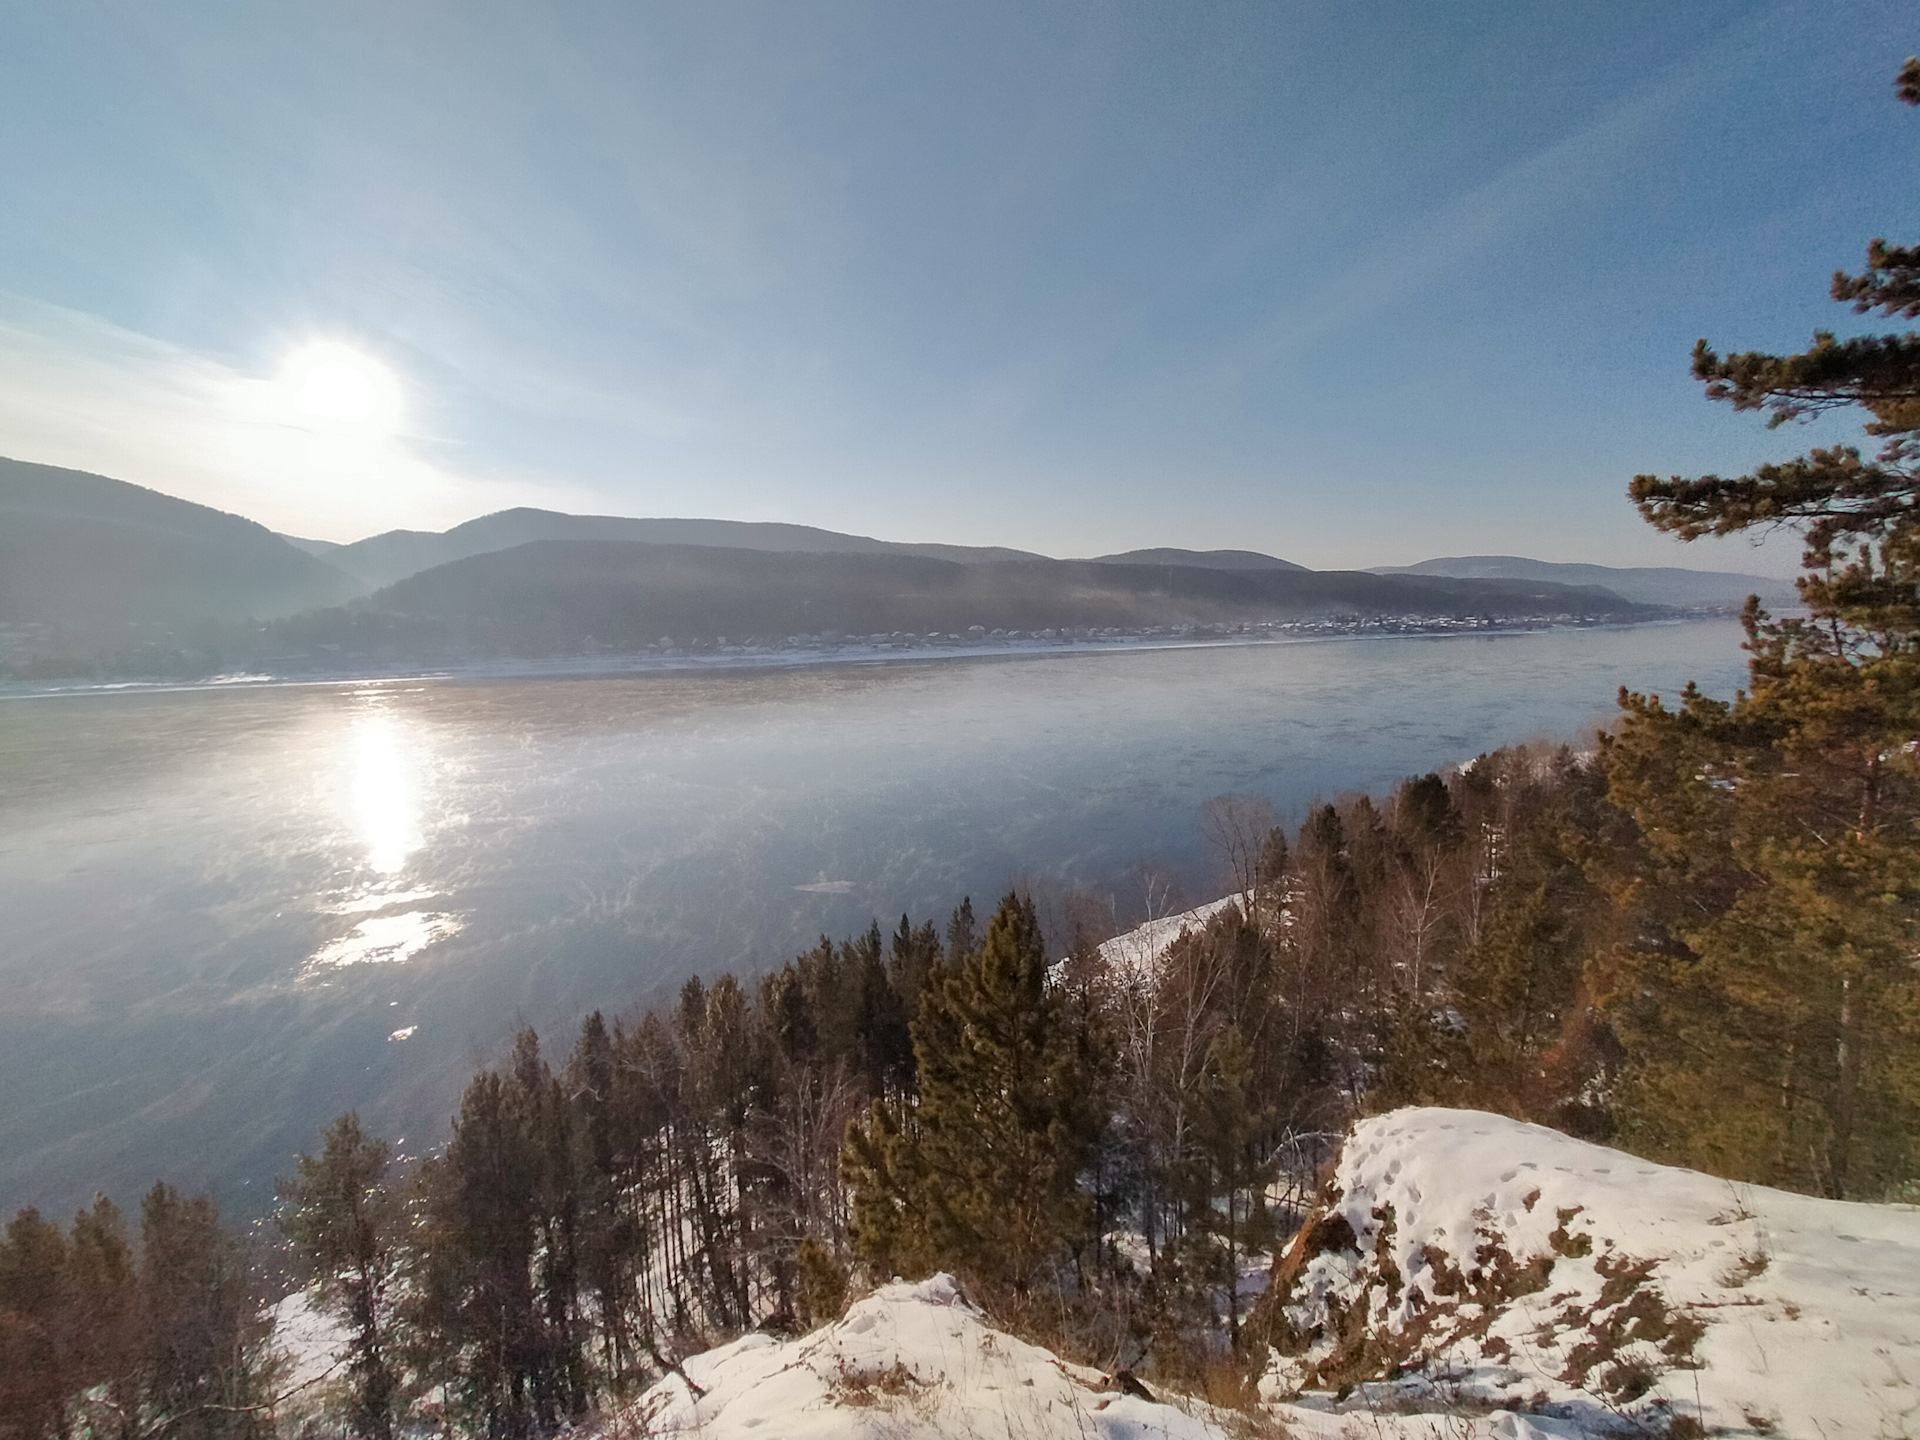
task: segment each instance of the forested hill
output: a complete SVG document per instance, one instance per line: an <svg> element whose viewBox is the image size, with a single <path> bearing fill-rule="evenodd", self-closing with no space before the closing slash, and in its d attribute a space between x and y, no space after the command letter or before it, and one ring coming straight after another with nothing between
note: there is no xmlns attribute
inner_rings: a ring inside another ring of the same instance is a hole
<svg viewBox="0 0 1920 1440"><path fill-rule="evenodd" d="M1381 567L1373 573L1532 581L1602 587L1631 600L1646 604L1699 609L1738 609L1754 593L1771 609L1799 604L1792 581L1752 574L1695 570L1677 567L1615 567L1591 564L1546 562L1516 556L1482 555L1431 559L1410 567Z"/></svg>
<svg viewBox="0 0 1920 1440"><path fill-rule="evenodd" d="M281 536L252 521L104 476L0 459L0 678L45 679L73 676L191 677L249 668L288 670L638 651L661 641L783 643L797 637L990 636L991 632L1118 631L1314 622L1638 621L1663 614L1661 607L1598 585L1558 583L1552 578L1311 571L1258 551L1140 550L1093 560L1059 560L1004 547L896 543L798 525L571 515L528 508L498 512L440 532L391 531L346 546Z"/></svg>
<svg viewBox="0 0 1920 1440"><path fill-rule="evenodd" d="M968 565L918 556L789 553L596 541L544 541L462 560L408 578L369 597L371 610L477 627L498 642L533 648L565 647L590 638L618 649L652 644L661 636L771 638L804 633L1155 626L1298 618L1337 614L1526 617L1564 615L1596 619L1642 619L1652 612L1597 588L1536 583L1283 570L1229 571L1193 566L1143 566L1038 559Z"/></svg>
<svg viewBox="0 0 1920 1440"><path fill-rule="evenodd" d="M423 571L469 557L503 551L537 541L596 541L717 547L752 551L834 554L913 555L967 563L1042 558L1013 548L891 542L798 524L690 518L643 518L572 514L522 507L485 515L442 532L399 530L384 532L347 545L294 540L375 589Z"/></svg>
<svg viewBox="0 0 1920 1440"><path fill-rule="evenodd" d="M365 587L251 520L103 476L0 458L0 623L55 623L76 631L110 631L125 624L277 616L348 600Z"/></svg>
<svg viewBox="0 0 1920 1440"><path fill-rule="evenodd" d="M1308 567L1260 552L1232 549L1198 551L1173 547L1155 547L1093 557L1095 563L1138 565L1166 565L1228 570L1263 570L1306 571Z"/></svg>

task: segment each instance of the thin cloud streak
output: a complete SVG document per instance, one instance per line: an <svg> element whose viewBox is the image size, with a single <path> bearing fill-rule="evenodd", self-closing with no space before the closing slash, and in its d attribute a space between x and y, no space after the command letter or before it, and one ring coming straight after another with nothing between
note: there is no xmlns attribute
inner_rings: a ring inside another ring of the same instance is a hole
<svg viewBox="0 0 1920 1440"><path fill-rule="evenodd" d="M1470 260L1524 229L1542 229L1580 193L1594 191L1635 147L1649 145L1687 109L1703 105L1707 88L1717 77L1723 85L1763 55L1763 38L1772 34L1771 18L1788 7L1781 7L1748 21L1669 70L1656 84L1614 106L1584 126L1462 194L1433 215L1372 246L1341 271L1310 288L1310 298L1275 312L1222 358L1213 373L1213 383L1240 377L1277 361L1298 356L1369 315L1413 299Z"/></svg>

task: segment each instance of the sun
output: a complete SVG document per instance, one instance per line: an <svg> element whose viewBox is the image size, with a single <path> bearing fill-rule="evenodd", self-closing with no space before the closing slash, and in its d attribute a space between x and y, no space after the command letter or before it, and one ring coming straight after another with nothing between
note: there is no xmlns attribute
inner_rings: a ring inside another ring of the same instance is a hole
<svg viewBox="0 0 1920 1440"><path fill-rule="evenodd" d="M345 345L327 342L307 345L290 357L281 379L282 391L292 411L309 423L360 430L392 428L398 419L399 387L391 372L380 362Z"/></svg>

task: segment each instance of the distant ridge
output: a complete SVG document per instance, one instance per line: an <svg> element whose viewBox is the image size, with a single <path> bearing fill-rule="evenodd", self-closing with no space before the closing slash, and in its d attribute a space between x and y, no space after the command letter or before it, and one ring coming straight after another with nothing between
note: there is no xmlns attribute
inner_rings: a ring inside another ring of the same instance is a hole
<svg viewBox="0 0 1920 1440"><path fill-rule="evenodd" d="M804 634L918 633L1211 624L1337 616L1537 617L1551 614L1617 620L1650 618L1659 613L1602 590L1545 583L1269 568L1258 570L1034 559L969 563L899 553L785 552L629 542L565 540L536 542L468 557L409 577L368 597L364 608L412 629L377 629L384 642L405 633L494 652L547 655L594 647L627 650L652 646L659 638L765 640ZM329 643L347 643L354 627L343 625Z"/></svg>
<svg viewBox="0 0 1920 1440"><path fill-rule="evenodd" d="M1310 568L1260 552L1227 549L1199 551L1169 547L1157 547L1095 557L1093 563L1135 565L1170 565L1222 570L1256 570L1305 571Z"/></svg>
<svg viewBox="0 0 1920 1440"><path fill-rule="evenodd" d="M108 634L127 624L171 624L200 619L269 619L347 601L368 587L250 520L98 474L0 458L0 622L53 624L70 631Z"/></svg>
<svg viewBox="0 0 1920 1440"><path fill-rule="evenodd" d="M1413 566L1373 568L1375 574L1411 574L1470 579L1526 580L1606 588L1627 599L1640 603L1685 608L1738 608L1753 593L1771 607L1799 603L1792 582L1752 574L1696 570L1680 567L1613 567L1593 564L1546 562L1516 556L1484 555L1430 559Z"/></svg>
<svg viewBox="0 0 1920 1440"><path fill-rule="evenodd" d="M769 552L905 555L972 563L1046 558L1011 548L891 542L796 524L703 519L582 516L525 507L488 514L441 532L394 530L339 547L313 541L292 541L376 589L437 566L538 541L603 541L716 547Z"/></svg>
<svg viewBox="0 0 1920 1440"><path fill-rule="evenodd" d="M801 525L701 519L580 516L529 508L501 511L440 532L396 530L348 544L276 535L250 520L88 472L0 459L0 625L27 627L0 636L0 669L86 665L139 674L143 665L190 670L258 661L283 666L524 654L587 654L660 648L661 638L704 644L858 635L1045 636L1305 622L1631 620L1655 618L1671 606L1732 605L1752 587L1773 598L1785 587L1751 576L1550 564L1514 557L1466 557L1392 571L1316 571L1262 552L1154 547L1088 560L1057 560L1010 548L891 542Z"/></svg>

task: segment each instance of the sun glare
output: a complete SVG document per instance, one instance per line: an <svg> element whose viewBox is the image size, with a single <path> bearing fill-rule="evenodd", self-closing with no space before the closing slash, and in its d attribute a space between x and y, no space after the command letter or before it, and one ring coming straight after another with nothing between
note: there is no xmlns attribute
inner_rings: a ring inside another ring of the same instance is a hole
<svg viewBox="0 0 1920 1440"><path fill-rule="evenodd" d="M423 844L413 763L394 718L376 710L361 716L355 727L358 744L352 794L354 809L366 848L369 867L383 876L395 876L405 868L408 857Z"/></svg>
<svg viewBox="0 0 1920 1440"><path fill-rule="evenodd" d="M302 349L291 358L282 377L284 391L293 411L311 421L353 428L390 428L397 416L399 391L391 372L374 359L338 344L315 344Z"/></svg>

